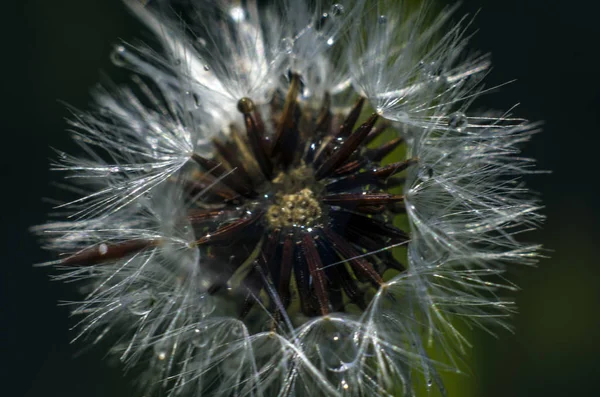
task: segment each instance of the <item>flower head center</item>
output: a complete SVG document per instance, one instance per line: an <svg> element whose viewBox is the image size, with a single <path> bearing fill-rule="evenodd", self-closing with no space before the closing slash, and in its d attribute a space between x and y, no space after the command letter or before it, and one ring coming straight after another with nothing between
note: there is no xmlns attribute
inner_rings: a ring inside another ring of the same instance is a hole
<svg viewBox="0 0 600 397"><path fill-rule="evenodd" d="M296 193L280 195L272 205L267 210L266 218L269 225L274 228L299 227L309 227L315 225L320 219L322 212L321 207L313 191L309 188L305 188Z"/></svg>
<svg viewBox="0 0 600 397"><path fill-rule="evenodd" d="M322 210L320 202L320 192L322 188L315 180L313 170L308 167L302 165L287 172L281 172L273 181L272 185L275 192L275 201L267 208L266 218L267 222L271 228L275 229L292 227L303 228L316 225L320 221L322 214Z"/></svg>

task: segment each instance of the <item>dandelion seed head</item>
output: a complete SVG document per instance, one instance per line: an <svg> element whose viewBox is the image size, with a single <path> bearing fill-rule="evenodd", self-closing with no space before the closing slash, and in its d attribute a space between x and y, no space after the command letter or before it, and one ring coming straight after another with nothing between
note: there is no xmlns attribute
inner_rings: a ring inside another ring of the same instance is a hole
<svg viewBox="0 0 600 397"><path fill-rule="evenodd" d="M468 106L484 90L479 81L488 68L487 58L465 56L467 19L452 25L453 8L431 18L429 6L413 9L403 2L311 2L284 0L273 6L259 6L257 2L196 1L143 3L136 0L124 1L160 41L161 49L123 42L110 54L114 64L135 72L128 85L108 83L95 92L95 111L72 110L73 134L85 155L73 156L60 152L54 167L70 176L76 198L59 207L67 218L34 228L46 248L58 253L58 259L47 263L58 268L57 280L81 282L84 297L72 310L80 319L75 340L112 343L111 353L127 368L143 368L139 384L147 395L160 390L170 396L201 395L359 396L414 395L416 378L446 394L439 371L456 369L456 354L465 354L470 345L454 326L457 318L492 332L493 326L510 327L506 320L514 310L512 302L500 298L502 291L515 288L501 276L508 265L535 263L538 246L519 242L517 234L540 225L539 204L519 182L522 175L532 171L533 162L520 156L518 147L537 131L536 125L504 113L476 114ZM425 346L438 348L444 360L434 362Z"/></svg>

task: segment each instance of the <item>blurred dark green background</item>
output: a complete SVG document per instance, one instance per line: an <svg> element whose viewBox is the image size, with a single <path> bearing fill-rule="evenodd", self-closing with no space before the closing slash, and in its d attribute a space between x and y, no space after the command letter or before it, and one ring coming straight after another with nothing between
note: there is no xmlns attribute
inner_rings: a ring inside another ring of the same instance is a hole
<svg viewBox="0 0 600 397"><path fill-rule="evenodd" d="M494 67L489 86L515 78L519 80L485 99L485 104L502 109L520 101L518 115L546 122L544 129L525 150L539 161L540 168L553 170L553 174L530 177L530 185L543 194L548 220L544 229L529 236L552 250L551 259L543 260L538 269L528 268L516 269L511 277L524 289L515 295L521 312L514 320L516 335L500 332L499 340L478 332L472 336L475 345L468 366L472 376L461 379L455 396L566 396L599 394L595 379L600 373L599 312L600 203L598 199L600 76L598 64L599 8L596 2L568 2L549 0L464 1L462 11L472 13L482 8L473 26L479 31L472 40L472 47L493 54ZM110 71L109 54L117 39L139 37L140 25L130 17L118 0L23 0L4 3L2 30L2 146L1 155L2 236L0 325L2 396L132 396L133 389L119 369L105 364L102 348L79 355L82 345L70 345L68 308L56 306L59 300L76 298L71 286L49 282L46 269L32 268L30 264L48 259L27 231L28 227L45 221L49 206L40 199L51 194L48 159L53 157L50 145L61 148L73 147L64 131L66 111L58 99L83 108L89 102L88 89L99 80L101 70Z"/></svg>

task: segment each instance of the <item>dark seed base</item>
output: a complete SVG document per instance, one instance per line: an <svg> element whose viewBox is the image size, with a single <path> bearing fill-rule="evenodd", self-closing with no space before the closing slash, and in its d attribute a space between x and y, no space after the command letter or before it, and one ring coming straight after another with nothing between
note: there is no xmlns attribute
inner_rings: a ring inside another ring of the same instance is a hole
<svg viewBox="0 0 600 397"><path fill-rule="evenodd" d="M244 116L246 135L234 130L229 142L215 142L218 162L200 157L196 160L206 173L190 183L216 184L207 201L224 203L219 210L199 210L190 217L199 237L197 243L206 248L218 278L209 291L217 293L230 282L235 273L252 259L250 266L236 289L243 291L243 302L239 317L245 318L259 299L264 299L276 326L292 304L292 289L296 290L301 312L306 316L317 316L344 310L345 304L352 303L363 309L368 305L364 284L370 284L378 289L383 283L382 274L388 269L405 270L385 247L408 242L409 235L385 222L403 210L403 196L388 193L389 188L403 185L403 179L395 176L416 162L412 159L384 166L379 165L380 161L403 143L402 138L393 139L375 149L365 147L384 131L386 126L375 127L379 115L372 114L367 121L355 128L365 102L361 97L345 117L332 114L330 98L326 97L318 114L302 107L297 99L301 85L300 76L292 75L285 102L273 100L273 120L269 120L275 133L269 139L265 123L249 98L241 99L238 108ZM374 251L381 251L368 256L363 254Z"/></svg>
<svg viewBox="0 0 600 397"><path fill-rule="evenodd" d="M284 319L292 317L290 311L297 295L296 311L310 317L346 310L346 304L351 303L364 310L369 303L368 285L378 288L384 283L382 276L387 269L403 272L405 267L385 248L410 241L408 234L386 222L404 210L403 196L389 193L389 189L403 185L404 179L396 176L417 161L413 159L381 166L380 161L403 143L402 138L396 138L374 148L367 148L388 126L376 126L379 117L375 113L355 129L365 102L361 97L347 115L333 114L330 97L326 96L319 110L304 108L298 100L301 84L300 76L292 74L286 99L275 97L271 104L273 119L264 121L250 98L241 99L237 107L244 117L245 133L233 128L226 142L214 140L214 158L206 158L196 154L191 157L202 170L189 173L183 184L196 206L188 212L188 220L193 225L204 268L211 274L209 294L233 294L241 299L239 317L245 318L260 299L270 313L272 330ZM161 244L160 240L136 240L86 249L63 259L62 265L83 266L111 262Z"/></svg>

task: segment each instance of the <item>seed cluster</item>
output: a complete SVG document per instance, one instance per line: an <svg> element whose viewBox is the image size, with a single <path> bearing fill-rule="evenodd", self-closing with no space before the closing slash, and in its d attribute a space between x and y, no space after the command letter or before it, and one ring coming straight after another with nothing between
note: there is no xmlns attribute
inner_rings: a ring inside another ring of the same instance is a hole
<svg viewBox="0 0 600 397"><path fill-rule="evenodd" d="M276 229L294 227L309 227L315 225L319 220L322 213L320 205L312 190L305 188L296 193L281 195L274 204L269 207L266 215L268 224L270 228Z"/></svg>
<svg viewBox="0 0 600 397"><path fill-rule="evenodd" d="M276 322L284 317L293 319L292 307L309 317L347 310L349 303L365 310L369 302L369 289L382 287L386 270L404 271L404 267L387 248L408 243L409 235L388 222L404 210L404 196L389 193L389 189L403 186L404 179L396 175L417 162L411 159L382 166L380 161L404 143L402 138L392 139L377 147L368 147L389 125L376 126L379 116L374 113L363 123L356 127L364 106L365 98L359 98L353 108L346 112L333 110L330 97L326 96L318 110L300 101L301 76L292 74L285 100L276 96L271 103L273 118L265 121L251 98L241 98L238 109L244 116L245 133L233 127L226 141L214 140L214 155L210 158L194 154L191 159L200 167L184 177L184 185L194 205L188 212L188 221L193 226L196 237L194 244L201 250L201 267L207 270L207 293L239 301L239 318L245 318L260 299ZM160 244L160 240L136 240L103 246L99 254L97 249L83 250L65 259L64 264L87 265L124 258ZM267 132L271 129L276 132L271 137Z"/></svg>

